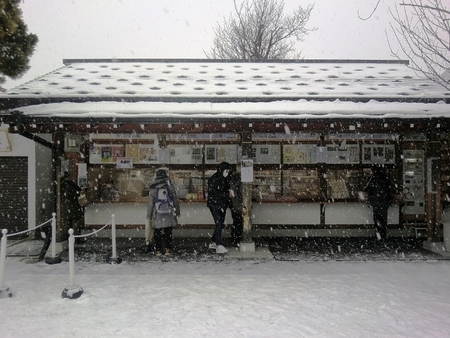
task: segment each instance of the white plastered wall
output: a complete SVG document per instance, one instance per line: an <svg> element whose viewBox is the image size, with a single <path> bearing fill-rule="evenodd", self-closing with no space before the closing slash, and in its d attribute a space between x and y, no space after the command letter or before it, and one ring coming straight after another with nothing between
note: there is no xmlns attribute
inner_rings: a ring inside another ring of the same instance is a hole
<svg viewBox="0 0 450 338"><path fill-rule="evenodd" d="M38 225L52 217L52 213L55 212L54 207L54 191L52 185L52 153L51 149L35 142L35 173L36 175L35 179L36 185L35 189L36 193L35 203L36 207L36 225ZM47 134L43 136L42 134L38 136L50 142L51 142L51 135Z"/></svg>

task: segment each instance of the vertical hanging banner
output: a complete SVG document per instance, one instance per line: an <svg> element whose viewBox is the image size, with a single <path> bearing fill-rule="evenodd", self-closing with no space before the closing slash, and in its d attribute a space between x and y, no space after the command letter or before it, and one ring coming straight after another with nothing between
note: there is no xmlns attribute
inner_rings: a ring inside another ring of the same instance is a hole
<svg viewBox="0 0 450 338"><path fill-rule="evenodd" d="M251 159L244 159L242 160L241 161L241 181L244 182L253 182L253 160Z"/></svg>
<svg viewBox="0 0 450 338"><path fill-rule="evenodd" d="M86 187L87 185L87 164L85 163L78 163L78 186L81 187Z"/></svg>

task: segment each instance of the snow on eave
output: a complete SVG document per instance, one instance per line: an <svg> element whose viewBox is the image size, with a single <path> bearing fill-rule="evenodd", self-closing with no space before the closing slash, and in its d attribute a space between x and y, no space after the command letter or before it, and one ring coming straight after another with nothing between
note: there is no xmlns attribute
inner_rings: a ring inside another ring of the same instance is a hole
<svg viewBox="0 0 450 338"><path fill-rule="evenodd" d="M365 103L358 103L346 101L314 101L300 100L294 101L227 103L210 103L206 102L192 103L152 102L95 102L75 103L71 102L53 103L22 107L15 110L29 117L41 118L102 119L109 118L127 120L147 118L170 119L209 119L213 118L228 119L291 119L295 118L310 119L325 118L329 119L346 118L413 118L417 119L424 118L450 118L450 106L442 101L435 103L410 103L369 101Z"/></svg>

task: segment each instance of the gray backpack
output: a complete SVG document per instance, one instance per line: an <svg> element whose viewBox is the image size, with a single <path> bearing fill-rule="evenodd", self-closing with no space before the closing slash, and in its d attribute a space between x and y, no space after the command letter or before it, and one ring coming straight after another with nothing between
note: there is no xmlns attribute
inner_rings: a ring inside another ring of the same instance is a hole
<svg viewBox="0 0 450 338"><path fill-rule="evenodd" d="M165 185L161 187L156 189L156 192L154 200L155 202L155 209L157 214L171 214L175 213L175 210L173 201L173 197L168 185Z"/></svg>

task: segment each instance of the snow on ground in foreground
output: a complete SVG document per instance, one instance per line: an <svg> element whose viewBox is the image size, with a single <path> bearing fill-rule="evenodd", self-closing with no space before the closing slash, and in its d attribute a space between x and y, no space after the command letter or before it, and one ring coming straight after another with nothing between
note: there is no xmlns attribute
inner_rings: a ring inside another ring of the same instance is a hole
<svg viewBox="0 0 450 338"><path fill-rule="evenodd" d="M247 337L450 337L450 261L402 262L280 262L276 261L262 262L251 261L124 263L120 265L77 263L75 280L84 290L84 294L77 300L61 299L61 292L69 284L69 267L67 261L57 265L48 265L44 263L27 264L13 257L6 260L5 285L16 291L13 298L0 299L0 324L2 337Z"/></svg>

